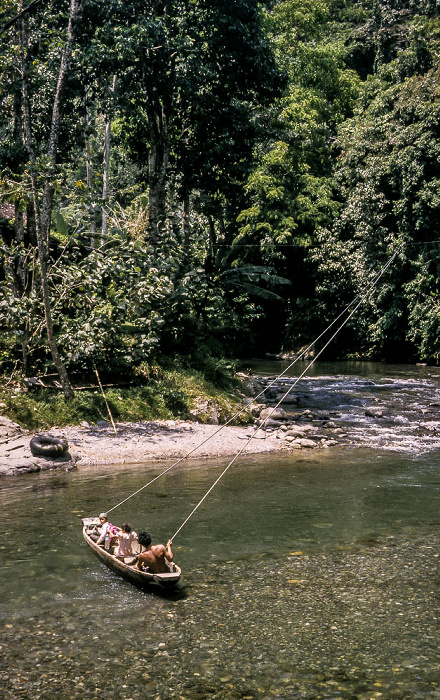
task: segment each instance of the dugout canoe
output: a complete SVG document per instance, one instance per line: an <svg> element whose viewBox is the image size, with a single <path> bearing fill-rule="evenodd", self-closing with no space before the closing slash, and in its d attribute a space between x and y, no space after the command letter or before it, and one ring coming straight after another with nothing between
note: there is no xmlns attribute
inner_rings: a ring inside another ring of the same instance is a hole
<svg viewBox="0 0 440 700"><path fill-rule="evenodd" d="M93 529L95 525L100 525L99 518L91 517L82 519L83 527L83 536L86 543L99 559L110 569L138 587L145 588L154 586L164 588L169 588L175 586L179 581L181 577L181 569L174 562L170 564L171 568L169 573L156 574L146 571L139 570L135 565L137 557L136 555L122 559L117 558L103 547L99 545L90 537L90 533ZM132 548L136 553L136 544L141 552L144 548L136 542Z"/></svg>

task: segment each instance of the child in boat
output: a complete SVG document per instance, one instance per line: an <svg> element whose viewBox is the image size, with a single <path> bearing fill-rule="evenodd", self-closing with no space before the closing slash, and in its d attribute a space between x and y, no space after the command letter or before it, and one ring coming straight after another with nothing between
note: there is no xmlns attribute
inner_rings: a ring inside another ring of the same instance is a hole
<svg viewBox="0 0 440 700"><path fill-rule="evenodd" d="M141 531L138 537L139 543L146 548L138 557L136 565L140 570L145 569L156 574L167 573L172 569L173 555L171 548L172 540L168 540L167 545L160 544L151 546L151 535L147 532Z"/></svg>
<svg viewBox="0 0 440 700"><path fill-rule="evenodd" d="M109 535L110 538L109 543L109 547L115 543L114 539L118 534L120 529L116 526L112 524L108 521L108 517L107 513L101 513L99 516L100 526L96 526L95 530L99 531L97 535L91 535L91 538L95 540L97 544L103 544L106 540L106 535Z"/></svg>
<svg viewBox="0 0 440 700"><path fill-rule="evenodd" d="M133 556L132 545L133 541L137 541L138 537L137 533L133 531L130 524L126 522L124 522L121 527L121 529L116 536L118 545L114 553L114 556L121 558Z"/></svg>

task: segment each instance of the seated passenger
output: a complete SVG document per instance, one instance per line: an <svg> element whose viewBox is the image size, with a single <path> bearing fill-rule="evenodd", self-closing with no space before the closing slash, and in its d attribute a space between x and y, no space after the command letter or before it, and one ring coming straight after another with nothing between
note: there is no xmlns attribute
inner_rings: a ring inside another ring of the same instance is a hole
<svg viewBox="0 0 440 700"><path fill-rule="evenodd" d="M105 543L106 549L108 549L115 544L115 537L119 532L119 528L108 521L107 513L101 513L99 516L100 526L96 526L97 534L92 534L91 538L96 541L97 544Z"/></svg>
<svg viewBox="0 0 440 700"><path fill-rule="evenodd" d="M160 544L156 545L151 545L151 535L143 530L138 536L138 542L146 548L138 557L136 566L141 570L146 569L151 572L157 574L164 573L168 573L171 569L167 562L171 564L173 560L173 554L171 548L172 540L168 540L167 545Z"/></svg>
<svg viewBox="0 0 440 700"><path fill-rule="evenodd" d="M138 540L138 536L136 532L133 531L130 524L126 522L124 522L121 527L121 530L116 534L117 542L117 547L114 553L114 556L122 558L134 556L132 549L132 542Z"/></svg>

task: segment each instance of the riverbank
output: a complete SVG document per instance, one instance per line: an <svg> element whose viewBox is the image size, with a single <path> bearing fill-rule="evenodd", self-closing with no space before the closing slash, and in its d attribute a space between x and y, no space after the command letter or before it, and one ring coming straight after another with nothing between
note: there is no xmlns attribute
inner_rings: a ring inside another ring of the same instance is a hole
<svg viewBox="0 0 440 700"><path fill-rule="evenodd" d="M286 447L286 443L278 439L273 432L259 434L247 444L251 435L256 431L254 427L246 427L210 425L193 422L168 420L116 424L116 433L111 425L103 421L98 425L73 426L62 428L54 428L48 432L53 436L66 438L69 444L69 452L56 460L33 456L30 449L30 441L34 434L29 431L25 431L15 424L9 426L9 435L4 435L0 443L0 474L11 475L57 468L68 469L83 465L113 464L117 465L178 458L184 457L190 453L199 458L233 455L245 448L246 453L260 453L277 451Z"/></svg>
<svg viewBox="0 0 440 700"><path fill-rule="evenodd" d="M252 377L256 397L264 395L264 403L254 403L248 412L248 424L221 426L226 419L214 411L214 403L203 404L198 420L147 419L116 422L115 428L106 420L89 421L82 420L80 425L63 425L45 431L57 437L65 437L69 444L69 453L63 459L53 460L32 457L29 442L37 430L27 430L0 415L0 476L59 468L67 470L81 465L124 464L177 459L188 456L198 459L232 456L242 451L248 454L255 454L295 450L327 449L336 446L391 450L416 454L440 449L440 415L439 368L416 368L396 367L340 365L318 368L319 374L299 380L287 377L275 382L270 376ZM258 422L263 420L265 426L256 433ZM295 391L286 393L292 387Z"/></svg>
<svg viewBox="0 0 440 700"><path fill-rule="evenodd" d="M267 419L259 430L258 422L245 426L220 425L178 420L145 421L111 424L103 420L94 426L84 422L83 426L72 426L51 429L48 433L54 437L66 439L69 445L68 453L56 459L32 456L30 441L35 433L25 430L4 418L0 418L0 475L12 475L60 468L68 471L76 466L107 464L119 465L188 457L208 458L233 456L242 451L247 454L271 453L286 450L327 448L337 444L347 436L335 423L321 419L315 420L308 410L292 419L281 409L262 408L260 421L264 421L266 412L276 417Z"/></svg>
<svg viewBox="0 0 440 700"><path fill-rule="evenodd" d="M111 425L103 423L97 426L71 427L67 429L50 431L52 435L65 435L69 442L71 453L75 455L79 464L125 464L179 458L192 453L197 458L204 458L233 455L244 448L249 438L255 430L254 426L247 427L210 425L187 421L167 420L120 424L116 424L116 433ZM273 433L264 433L251 440L246 447L246 453L272 452L282 448L282 444Z"/></svg>

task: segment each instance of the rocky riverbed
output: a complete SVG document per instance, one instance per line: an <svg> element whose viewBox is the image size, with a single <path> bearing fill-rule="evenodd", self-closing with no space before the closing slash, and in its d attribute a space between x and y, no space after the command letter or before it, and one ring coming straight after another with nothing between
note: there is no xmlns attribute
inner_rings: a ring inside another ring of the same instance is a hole
<svg viewBox="0 0 440 700"><path fill-rule="evenodd" d="M433 535L428 539L399 542L393 538L326 554L308 554L294 550L286 558L273 557L211 565L189 573L182 592L160 599L104 578L93 597L70 598L65 583L53 599L46 597L28 610L16 609L5 623L0 647L3 661L0 670L2 698L9 700L111 698L115 700L205 700L302 700L438 700L440 696L438 656L438 619L436 608L439 536Z"/></svg>

